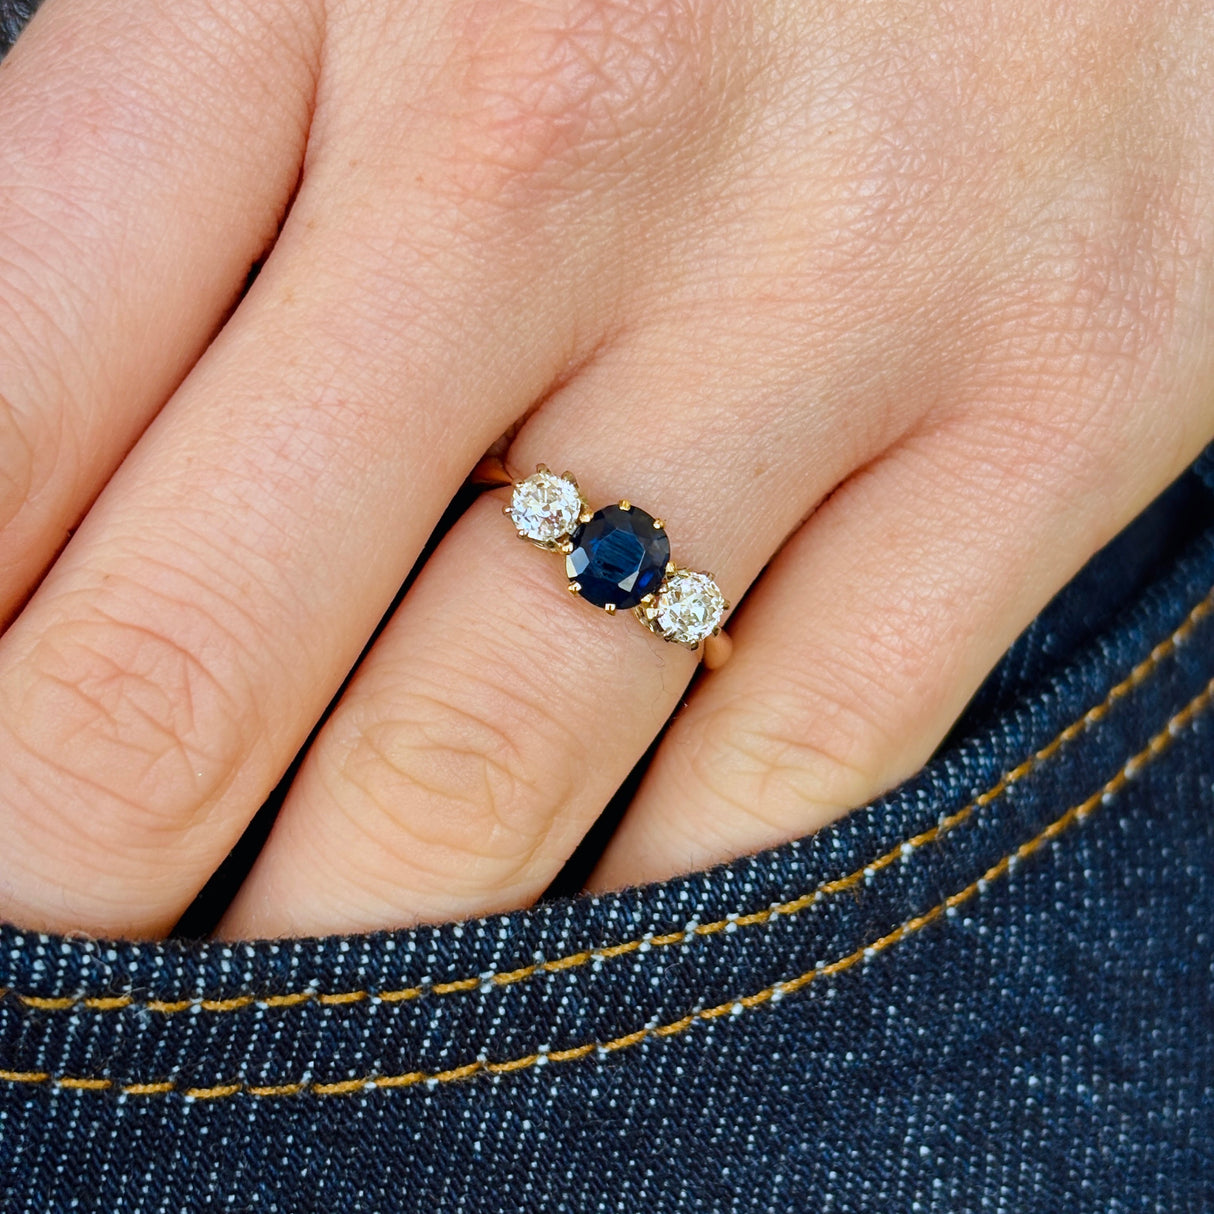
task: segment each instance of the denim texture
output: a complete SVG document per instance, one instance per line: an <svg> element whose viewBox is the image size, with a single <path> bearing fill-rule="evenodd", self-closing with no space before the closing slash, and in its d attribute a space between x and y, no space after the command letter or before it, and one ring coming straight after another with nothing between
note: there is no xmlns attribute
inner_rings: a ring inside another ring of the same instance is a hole
<svg viewBox="0 0 1214 1214"><path fill-rule="evenodd" d="M41 0L0 0L0 54L5 53L39 5Z"/></svg>
<svg viewBox="0 0 1214 1214"><path fill-rule="evenodd" d="M810 837L706 871L608 896L564 900L482 920L359 937L241 944L117 944L0 930L0 1210L83 1210L614 1211L1195 1211L1214 1210L1214 477L1208 456L1075 579L1006 655L938 756L907 785Z"/></svg>

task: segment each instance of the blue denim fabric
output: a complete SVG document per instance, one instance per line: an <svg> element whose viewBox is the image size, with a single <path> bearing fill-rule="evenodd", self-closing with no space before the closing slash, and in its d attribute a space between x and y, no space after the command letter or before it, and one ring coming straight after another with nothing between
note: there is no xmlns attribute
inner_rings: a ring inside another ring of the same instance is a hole
<svg viewBox="0 0 1214 1214"><path fill-rule="evenodd" d="M0 0L0 55L5 53L39 5L40 0Z"/></svg>
<svg viewBox="0 0 1214 1214"><path fill-rule="evenodd" d="M566 900L488 919L362 937L235 945L113 944L0 930L0 1210L472 1211L777 1212L796 1211L1194 1211L1214 1209L1214 500L1214 455L1207 456L1063 592L1007 654L939 755L911 782L814 836L698 874L605 897Z"/></svg>

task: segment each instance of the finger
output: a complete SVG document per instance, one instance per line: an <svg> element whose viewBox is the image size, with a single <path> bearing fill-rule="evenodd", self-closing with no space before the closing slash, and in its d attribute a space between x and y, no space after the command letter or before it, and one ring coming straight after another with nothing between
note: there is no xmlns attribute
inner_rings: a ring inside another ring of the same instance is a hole
<svg viewBox="0 0 1214 1214"><path fill-rule="evenodd" d="M272 242L297 176L309 118L319 32L316 5L197 0L127 5L101 0L48 0L0 69L0 624L9 619L123 455L199 354L244 285L250 267Z"/></svg>
<svg viewBox="0 0 1214 1214"><path fill-rule="evenodd" d="M539 380L495 374L509 357L507 334L494 334L486 314L475 327L471 297L457 332L476 352L432 330L434 301L376 319L363 303L365 286L350 278L353 249L315 255L289 228L231 325L124 463L41 588L0 642L0 731L6 789L0 814L4 917L18 922L123 934L158 932L170 927L279 778L352 665L475 457L544 386ZM540 356L527 370L551 374L553 358ZM497 309L485 284L479 302ZM535 315L554 334L553 318Z"/></svg>
<svg viewBox="0 0 1214 1214"><path fill-rule="evenodd" d="M894 786L927 761L995 661L1059 587L1201 449L1196 435L1128 434L1098 455L1111 436L1030 441L976 426L971 420L913 436L845 485L781 552L733 625L734 657L730 664L702 683L670 728L629 809L587 884L592 891L660 879L807 834Z"/></svg>
<svg viewBox="0 0 1214 1214"><path fill-rule="evenodd" d="M648 195L642 150L702 121L698 108L660 127L648 106L663 103L664 85L621 33L583 23L570 30L495 28L469 42L403 23L395 42L367 5L353 8L365 24L328 37L306 175L279 241L240 308L115 475L47 579L0 644L0 836L0 915L30 925L117 934L161 932L174 922L298 752L392 599L441 513L482 450L605 340L632 275L616 253L619 228ZM618 139L637 155L568 219L568 203L593 162L609 159ZM430 12L478 30L463 9ZM702 83L696 60L679 79ZM538 20L531 5L501 11Z"/></svg>
<svg viewBox="0 0 1214 1214"><path fill-rule="evenodd" d="M496 494L480 500L444 539L371 652L305 760L263 852L219 930L228 937L356 930L486 913L528 903L545 888L664 723L695 669L696 655L651 635L625 610L613 618L569 594L562 560L516 540ZM633 337L605 355L533 415L516 439L510 456L516 470L529 471L539 457L574 470L594 507L623 497L665 520L676 562L712 571L730 598L739 594L805 510L888 435L834 427L812 409L789 410L787 367L775 356L762 374L740 353L759 339L752 333L719 334L695 347L715 350L715 360L688 365L683 324L679 321ZM735 405L742 398L757 403L743 416ZM769 329L766 340L789 347Z"/></svg>

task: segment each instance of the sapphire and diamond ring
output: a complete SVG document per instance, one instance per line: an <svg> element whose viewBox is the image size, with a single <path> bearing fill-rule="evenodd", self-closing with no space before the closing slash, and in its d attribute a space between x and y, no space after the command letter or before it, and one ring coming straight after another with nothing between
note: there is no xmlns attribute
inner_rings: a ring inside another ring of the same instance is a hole
<svg viewBox="0 0 1214 1214"><path fill-rule="evenodd" d="M670 544L663 521L624 500L592 512L572 474L556 475L541 463L534 474L513 484L512 501L502 509L513 522L519 536L543 548L564 554L570 592L613 615L619 609L631 609L640 621L657 635L692 649L720 633L720 624L729 605L711 575L675 565L670 556Z"/></svg>

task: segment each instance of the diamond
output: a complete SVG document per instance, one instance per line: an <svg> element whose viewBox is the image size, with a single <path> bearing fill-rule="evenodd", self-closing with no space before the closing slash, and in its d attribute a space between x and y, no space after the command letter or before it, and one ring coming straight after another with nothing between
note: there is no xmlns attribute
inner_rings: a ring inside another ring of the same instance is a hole
<svg viewBox="0 0 1214 1214"><path fill-rule="evenodd" d="M651 605L644 609L643 622L666 639L694 646L712 634L719 628L728 604L716 583L709 575L691 570L679 569L667 576Z"/></svg>
<svg viewBox="0 0 1214 1214"><path fill-rule="evenodd" d="M565 561L571 588L593 605L611 610L635 607L660 584L669 559L670 545L664 528L647 512L624 503L601 509L571 536L573 547Z"/></svg>
<svg viewBox="0 0 1214 1214"><path fill-rule="evenodd" d="M546 469L541 470L515 485L511 505L505 511L512 519L521 536L549 547L574 530L584 506L577 484L570 478L558 476Z"/></svg>

